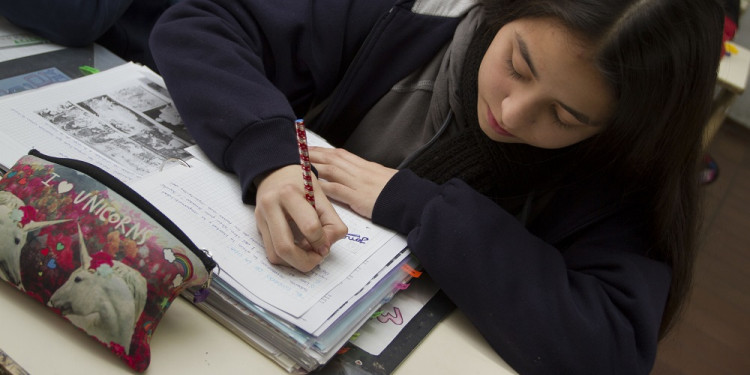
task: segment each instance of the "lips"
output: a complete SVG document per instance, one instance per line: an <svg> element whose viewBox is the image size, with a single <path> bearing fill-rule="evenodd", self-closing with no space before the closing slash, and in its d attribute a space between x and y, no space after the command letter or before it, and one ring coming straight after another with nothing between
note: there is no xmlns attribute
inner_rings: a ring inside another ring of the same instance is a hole
<svg viewBox="0 0 750 375"><path fill-rule="evenodd" d="M503 136L510 137L515 137L514 135L510 133L502 127L499 124L496 120L488 106L487 112L487 116L488 122L491 128L497 133Z"/></svg>

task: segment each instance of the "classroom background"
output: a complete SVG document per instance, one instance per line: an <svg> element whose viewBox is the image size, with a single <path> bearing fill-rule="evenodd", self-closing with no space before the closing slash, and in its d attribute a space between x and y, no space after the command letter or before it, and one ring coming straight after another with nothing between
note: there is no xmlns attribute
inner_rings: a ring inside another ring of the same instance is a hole
<svg viewBox="0 0 750 375"><path fill-rule="evenodd" d="M682 320L668 337L661 343L652 375L723 374L731 375L750 374L750 318L750 219L750 94L746 91L733 102L727 112L727 116L707 150L719 167L718 179L706 186L706 200L703 244L697 259L693 293ZM742 1L744 9L734 41L738 45L750 49L750 12L746 10L748 1Z"/></svg>

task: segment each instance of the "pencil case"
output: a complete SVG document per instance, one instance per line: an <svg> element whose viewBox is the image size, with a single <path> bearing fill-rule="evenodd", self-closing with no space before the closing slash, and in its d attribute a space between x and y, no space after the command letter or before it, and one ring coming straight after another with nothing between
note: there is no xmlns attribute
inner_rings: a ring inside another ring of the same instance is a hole
<svg viewBox="0 0 750 375"><path fill-rule="evenodd" d="M0 278L36 300L108 348L131 368L141 373L149 366L151 355L149 343L161 319L175 298L186 288L207 284L212 270L216 265L207 253L200 250L170 220L134 191L104 170L85 162L68 159L53 158L33 150L20 159L0 180Z"/></svg>

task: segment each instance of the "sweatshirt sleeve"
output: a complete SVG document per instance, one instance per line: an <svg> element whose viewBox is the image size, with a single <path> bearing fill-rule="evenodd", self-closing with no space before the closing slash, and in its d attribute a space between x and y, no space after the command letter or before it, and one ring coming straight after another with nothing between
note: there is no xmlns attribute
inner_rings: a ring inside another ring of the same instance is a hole
<svg viewBox="0 0 750 375"><path fill-rule="evenodd" d="M432 278L468 317L502 358L522 374L574 373L579 374L649 374L655 357L660 322L670 283L670 272L667 266L644 256L643 233L639 233L641 218L624 210L593 223L562 251L532 234L512 216L461 181L454 179L441 186L418 177L410 170L401 170L388 183L376 202L372 221L408 235L408 246Z"/></svg>
<svg viewBox="0 0 750 375"><path fill-rule="evenodd" d="M392 6L392 0L320 0L310 1L288 0L184 0L173 6L160 18L151 35L150 46L160 73L164 78L176 106L192 136L216 165L239 176L246 202L254 203L253 179L261 174L298 161L293 122L319 100L331 93L376 20Z"/></svg>
<svg viewBox="0 0 750 375"><path fill-rule="evenodd" d="M125 12L134 0L114 0L98 1L76 0L63 1L59 0L24 0L22 1L5 1L0 4L0 14L12 23L28 30L57 44L74 47L86 46L92 43L107 31Z"/></svg>

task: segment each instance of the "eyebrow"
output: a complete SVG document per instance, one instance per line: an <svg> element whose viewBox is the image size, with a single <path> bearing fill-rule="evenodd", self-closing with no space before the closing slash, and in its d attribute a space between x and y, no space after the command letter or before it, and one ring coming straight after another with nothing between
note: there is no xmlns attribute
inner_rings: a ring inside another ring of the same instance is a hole
<svg viewBox="0 0 750 375"><path fill-rule="evenodd" d="M528 66L533 76L538 79L538 74L529 53L528 45L526 43L519 34L516 33L516 40L518 44L521 55ZM562 107L579 121L582 123L589 125L591 122L590 117L586 115L561 102L558 101L558 104Z"/></svg>

